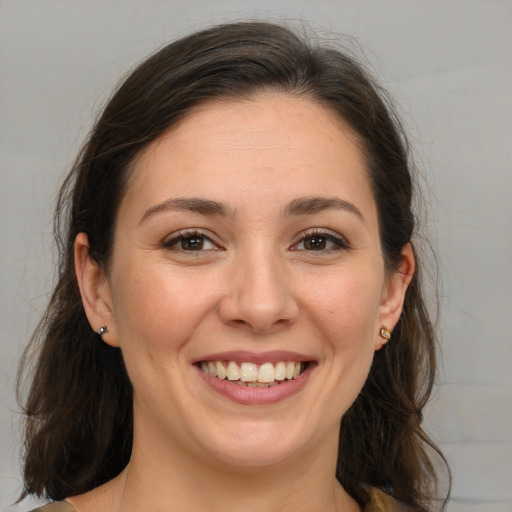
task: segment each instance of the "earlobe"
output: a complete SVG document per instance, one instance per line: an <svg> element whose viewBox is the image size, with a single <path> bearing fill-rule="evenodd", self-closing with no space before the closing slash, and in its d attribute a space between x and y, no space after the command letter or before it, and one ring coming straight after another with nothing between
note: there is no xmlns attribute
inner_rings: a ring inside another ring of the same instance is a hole
<svg viewBox="0 0 512 512"><path fill-rule="evenodd" d="M393 329L401 315L407 289L413 278L416 266L413 246L409 243L403 247L401 254L401 259L397 269L387 279L383 292L380 310L380 324L376 338L375 346L375 350L379 350L389 341ZM390 337L383 337L382 334L383 329L390 333Z"/></svg>
<svg viewBox="0 0 512 512"><path fill-rule="evenodd" d="M110 288L103 266L94 260L90 254L89 247L88 238L85 233L80 233L75 237L74 250L75 272L84 308L92 330L98 333L101 328L109 326L102 333L102 340L113 346L118 346L114 319Z"/></svg>

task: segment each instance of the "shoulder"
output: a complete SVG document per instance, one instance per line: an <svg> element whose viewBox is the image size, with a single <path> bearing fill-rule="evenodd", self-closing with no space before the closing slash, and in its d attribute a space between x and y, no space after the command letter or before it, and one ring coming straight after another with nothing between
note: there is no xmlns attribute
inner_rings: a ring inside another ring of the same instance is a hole
<svg viewBox="0 0 512 512"><path fill-rule="evenodd" d="M367 490L368 494L368 501L364 507L362 512L415 512L408 506L404 505L388 494L376 488L372 487Z"/></svg>
<svg viewBox="0 0 512 512"><path fill-rule="evenodd" d="M55 501L41 507L34 509L28 512L76 512L73 506L71 506L68 502L64 501Z"/></svg>

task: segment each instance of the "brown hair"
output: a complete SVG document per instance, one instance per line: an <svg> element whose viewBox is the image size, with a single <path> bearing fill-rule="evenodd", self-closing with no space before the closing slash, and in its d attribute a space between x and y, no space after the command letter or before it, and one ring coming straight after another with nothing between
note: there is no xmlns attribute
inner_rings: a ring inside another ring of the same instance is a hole
<svg viewBox="0 0 512 512"><path fill-rule="evenodd" d="M202 102L218 97L247 98L268 89L317 100L344 119L362 140L379 215L381 242L386 262L392 270L400 260L402 247L411 241L416 226L411 208L413 190L408 146L402 129L386 96L364 69L344 52L309 42L283 26L259 22L222 25L194 34L166 46L138 66L113 95L95 125L60 192L55 219L55 234L60 257L58 281L45 314L30 342L39 352L26 405L25 492L57 499L90 490L116 476L129 461L132 439L132 406L131 387L119 349L109 347L91 330L82 306L73 266L73 241L79 232L87 233L93 259L107 267L111 253L115 219L131 163L138 153ZM435 337L420 289L419 263L406 295L403 313L393 333L392 341L376 354L367 383L341 422L337 477L349 493L363 501L365 485L380 487L418 511L428 510L437 478L428 451L439 451L421 429L422 410L430 394L435 376ZM28 350L19 372L27 370Z"/></svg>

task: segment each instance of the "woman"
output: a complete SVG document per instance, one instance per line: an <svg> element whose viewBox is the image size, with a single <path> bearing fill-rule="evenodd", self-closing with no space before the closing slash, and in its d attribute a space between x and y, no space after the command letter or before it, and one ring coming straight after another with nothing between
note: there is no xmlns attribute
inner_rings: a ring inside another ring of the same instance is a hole
<svg viewBox="0 0 512 512"><path fill-rule="evenodd" d="M25 492L58 500L42 510L110 511L243 510L430 511L435 492L435 473L427 451L435 447L421 429L422 410L431 391L435 369L435 339L420 289L418 256L414 253L411 173L405 137L384 95L357 63L339 51L311 45L284 27L261 23L237 23L213 28L172 43L141 64L124 82L103 111L61 191L55 220L61 259L59 279L46 314L33 338L41 345L27 406Z"/></svg>

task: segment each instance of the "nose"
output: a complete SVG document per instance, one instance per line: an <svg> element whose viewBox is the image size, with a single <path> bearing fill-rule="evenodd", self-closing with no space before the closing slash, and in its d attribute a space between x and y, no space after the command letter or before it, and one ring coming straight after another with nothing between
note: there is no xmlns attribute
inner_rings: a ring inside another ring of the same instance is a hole
<svg viewBox="0 0 512 512"><path fill-rule="evenodd" d="M234 263L236 270L232 275L227 292L220 302L219 309L219 315L222 322L230 326L246 328L257 334L269 334L295 323L299 316L299 307L292 291L292 280L290 274L276 258L268 255L260 255L260 257L255 257Z"/></svg>

